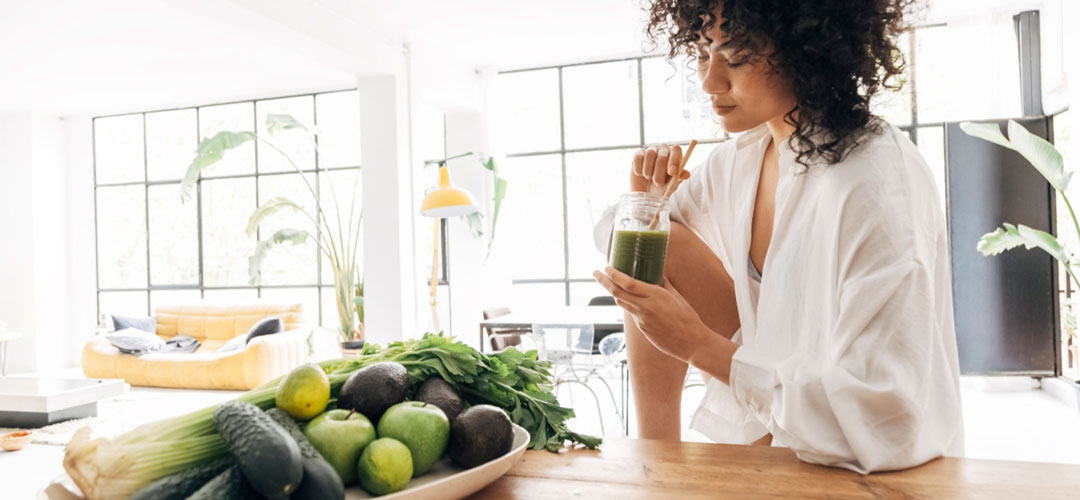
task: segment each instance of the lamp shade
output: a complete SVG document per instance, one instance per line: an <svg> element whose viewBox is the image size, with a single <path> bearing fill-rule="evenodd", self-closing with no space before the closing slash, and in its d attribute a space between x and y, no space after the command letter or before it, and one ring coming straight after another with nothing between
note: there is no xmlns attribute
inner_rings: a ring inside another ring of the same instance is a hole
<svg viewBox="0 0 1080 500"><path fill-rule="evenodd" d="M427 194L422 202L420 214L424 216L442 218L466 215L476 212L478 208L475 200L469 192L452 184L447 166L439 165L439 186Z"/></svg>

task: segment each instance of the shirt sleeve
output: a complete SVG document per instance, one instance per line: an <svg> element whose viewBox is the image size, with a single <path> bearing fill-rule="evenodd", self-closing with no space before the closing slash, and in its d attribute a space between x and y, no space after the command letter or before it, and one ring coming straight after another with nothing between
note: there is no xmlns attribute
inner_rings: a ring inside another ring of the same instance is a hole
<svg viewBox="0 0 1080 500"><path fill-rule="evenodd" d="M746 345L739 348L731 361L730 384L737 402L755 415L783 445L791 447L803 461L846 468L860 473L908 468L945 454L956 437L959 395L950 385L954 380L941 356L942 329L937 326L932 264L924 261L910 240L904 241L878 226L839 262L836 324L828 336L835 347L832 359L820 360L797 355L781 360Z"/></svg>

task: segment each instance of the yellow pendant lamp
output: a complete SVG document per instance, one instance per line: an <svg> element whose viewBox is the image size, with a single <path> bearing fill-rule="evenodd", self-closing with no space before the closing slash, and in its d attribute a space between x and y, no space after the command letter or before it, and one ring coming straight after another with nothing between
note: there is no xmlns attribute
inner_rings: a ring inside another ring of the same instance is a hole
<svg viewBox="0 0 1080 500"><path fill-rule="evenodd" d="M453 185L446 162L451 159L472 153L445 159L428 162L424 165L435 163L439 164L439 186L427 193L422 201L420 215L435 218L433 244L432 273L431 279L430 302L434 329L437 334L440 330L437 307L438 262L439 248L439 235L442 218L468 215L479 210L473 196L467 191Z"/></svg>
<svg viewBox="0 0 1080 500"><path fill-rule="evenodd" d="M467 215L477 211L478 207L473 196L464 189L454 186L451 180L448 168L444 162L439 164L439 186L427 193L421 205L421 215L429 217L442 218Z"/></svg>

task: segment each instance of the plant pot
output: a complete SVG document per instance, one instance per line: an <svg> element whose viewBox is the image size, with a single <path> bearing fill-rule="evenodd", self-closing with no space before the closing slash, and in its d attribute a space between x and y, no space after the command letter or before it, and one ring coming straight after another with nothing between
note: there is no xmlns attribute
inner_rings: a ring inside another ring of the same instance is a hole
<svg viewBox="0 0 1080 500"><path fill-rule="evenodd" d="M359 339L361 340L345 341L341 342L342 349L349 350L357 350L362 349L365 344L365 340Z"/></svg>

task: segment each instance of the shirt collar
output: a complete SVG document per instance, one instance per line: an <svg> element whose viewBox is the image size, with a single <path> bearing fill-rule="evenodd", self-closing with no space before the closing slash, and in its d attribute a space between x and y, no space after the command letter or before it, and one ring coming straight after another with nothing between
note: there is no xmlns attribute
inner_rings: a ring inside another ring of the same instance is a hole
<svg viewBox="0 0 1080 500"><path fill-rule="evenodd" d="M736 149L739 150L743 149L747 146L760 143L767 139L769 135L767 124L763 123L762 124L741 134L736 140Z"/></svg>
<svg viewBox="0 0 1080 500"><path fill-rule="evenodd" d="M764 148L772 137L767 125L764 123L741 134L736 140L736 147L737 151L741 151L751 146ZM807 166L797 163L795 153L791 149L786 140L779 146L779 164L780 174L784 175L801 173L807 170ZM813 159L810 160L811 166L819 163Z"/></svg>

